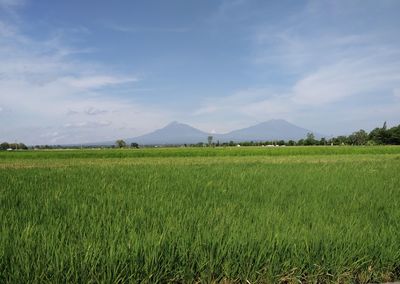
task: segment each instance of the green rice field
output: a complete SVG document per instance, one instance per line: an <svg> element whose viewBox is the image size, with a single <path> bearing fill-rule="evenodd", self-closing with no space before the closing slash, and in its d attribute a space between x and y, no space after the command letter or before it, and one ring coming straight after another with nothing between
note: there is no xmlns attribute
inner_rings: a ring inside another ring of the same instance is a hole
<svg viewBox="0 0 400 284"><path fill-rule="evenodd" d="M172 148L140 149L64 150L0 152L0 283L265 283L373 283L400 280L400 146L350 147L310 147Z"/></svg>

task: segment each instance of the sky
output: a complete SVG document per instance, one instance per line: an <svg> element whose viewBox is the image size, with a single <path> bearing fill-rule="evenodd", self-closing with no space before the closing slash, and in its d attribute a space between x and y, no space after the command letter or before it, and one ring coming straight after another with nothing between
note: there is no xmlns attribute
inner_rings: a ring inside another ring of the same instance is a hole
<svg viewBox="0 0 400 284"><path fill-rule="evenodd" d="M73 0L64 1L42 0L0 0L0 141L21 142L28 144L62 144L107 141L138 136L164 126L172 121L186 123L207 132L223 133L272 119L283 119L316 132L331 135L348 134L359 129L371 130L387 121L388 127L400 124L400 0L275 1L255 0L162 0L131 1Z"/></svg>

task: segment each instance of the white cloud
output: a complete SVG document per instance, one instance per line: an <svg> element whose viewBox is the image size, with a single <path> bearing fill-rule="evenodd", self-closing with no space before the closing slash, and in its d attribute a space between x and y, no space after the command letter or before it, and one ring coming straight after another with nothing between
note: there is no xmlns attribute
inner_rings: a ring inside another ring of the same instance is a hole
<svg viewBox="0 0 400 284"><path fill-rule="evenodd" d="M95 76L81 77L65 77L58 79L62 82L72 87L85 90L88 89L106 87L104 86L113 85L134 82L138 81L138 79L134 77L124 77L100 75Z"/></svg>
<svg viewBox="0 0 400 284"><path fill-rule="evenodd" d="M219 133L227 132L238 128L243 127L270 119L283 118L291 120L293 116L292 112L295 110L296 106L289 100L287 94L281 94L271 88L252 88L239 91L232 95L223 97L217 99L209 98L204 100L203 105L193 112L194 117L203 122L197 123L201 128L209 131L214 128L219 128L215 131Z"/></svg>
<svg viewBox="0 0 400 284"><path fill-rule="evenodd" d="M293 100L297 103L311 105L320 105L338 101L349 97L358 95L361 98L366 94L371 92L382 91L400 83L400 60L397 62L383 56L373 58L344 60L338 63L322 67L315 72L299 80L293 87Z"/></svg>
<svg viewBox="0 0 400 284"><path fill-rule="evenodd" d="M273 99L276 95L276 91L271 88L248 88L250 89L239 90L233 94L228 96L216 98L206 98L201 106L196 110L193 113L194 116L200 115L218 112L225 111L232 111L236 112L253 104L265 100Z"/></svg>
<svg viewBox="0 0 400 284"><path fill-rule="evenodd" d="M206 99L194 114L199 115L203 114L224 116L232 113L260 120L282 117L293 121L300 120L311 123L315 120L322 121L323 111L328 111L335 104L335 112L340 113L344 109L351 113L350 107L358 101L357 114L366 119L371 110L367 105L372 105L380 109L388 108L387 117L396 118L389 109L399 109L399 105L389 103L384 97L390 97L392 91L397 97L400 78L400 53L398 49L399 39L389 31L381 31L377 28L372 31L364 29L364 32L358 32L354 29L343 31L335 27L331 28L310 26L316 23L316 16L320 22L325 13L326 3L322 5L307 5L304 11L297 11L293 16L271 24L257 26L253 35L253 52L249 59L261 74L265 74L265 84L275 86L275 89L268 87L251 88L217 100ZM333 15L339 19L341 13L349 13L340 5L333 4L334 8ZM268 70L278 70L280 76L276 83L269 78ZM377 121L385 117L385 112L381 111L369 116ZM282 78L283 74L287 75L283 83L279 82ZM366 104L367 100L374 101ZM357 118L349 114L348 117Z"/></svg>
<svg viewBox="0 0 400 284"><path fill-rule="evenodd" d="M85 110L85 112L86 114L91 115L97 115L104 114L108 112L108 110L102 109L97 109L93 107L90 107Z"/></svg>
<svg viewBox="0 0 400 284"><path fill-rule="evenodd" d="M2 125L0 140L12 140L17 139L29 144L92 142L97 140L112 139L136 136L142 134L150 129L162 126L170 117L170 113L158 107L136 103L132 98L113 96L112 90L123 86L125 90L139 81L135 75L113 71L114 67L95 62L73 60L70 53L64 50L74 50L58 38L54 40L37 41L22 34L16 24L4 24L0 24L0 99L3 109L8 109L7 125ZM89 120L88 117L101 115L101 120ZM126 130L117 130L122 127Z"/></svg>
<svg viewBox="0 0 400 284"><path fill-rule="evenodd" d="M78 121L80 122L68 123L64 124L63 127L66 128L96 128L110 126L112 122L108 121Z"/></svg>
<svg viewBox="0 0 400 284"><path fill-rule="evenodd" d="M351 119L355 122L364 123L370 125L373 119L375 124L381 120L398 121L395 114L396 110L400 113L400 104L396 103L390 104L383 97L390 97L391 93L400 97L400 93L397 87L400 81L400 54L390 46L384 47L372 47L370 42L370 49L375 52L356 54L348 54L338 61L324 64L318 64L318 68L309 72L302 72L294 82L281 91L271 88L250 88L216 100L211 98L204 100L203 104L195 111L193 115L213 115L217 117L230 117L234 115L259 121L277 118L284 118L294 122L298 121L305 126L314 124L318 127L320 132L324 132L322 123L328 124L330 122L320 118L325 117L329 120L341 121L346 117ZM336 104L334 112L338 114L336 118L329 116L332 104ZM371 115L371 104L380 111L375 112ZM350 123L346 122L354 128L361 127ZM373 103L365 103L372 98ZM313 121L320 121L319 125ZM360 102L355 106L355 102ZM347 128L342 125L343 129Z"/></svg>
<svg viewBox="0 0 400 284"><path fill-rule="evenodd" d="M207 100L205 105L194 112L194 115L210 114L221 113L219 114L225 113L240 114L257 119L270 119L278 117L285 117L293 108L293 106L287 102L287 96L284 94L275 94L268 90L264 89L250 89L246 90L240 91L233 95L221 98L217 100Z"/></svg>

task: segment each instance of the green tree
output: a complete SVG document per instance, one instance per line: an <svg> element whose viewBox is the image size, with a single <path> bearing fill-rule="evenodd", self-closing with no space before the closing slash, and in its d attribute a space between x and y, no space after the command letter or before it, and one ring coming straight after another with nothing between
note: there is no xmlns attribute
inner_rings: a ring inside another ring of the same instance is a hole
<svg viewBox="0 0 400 284"><path fill-rule="evenodd" d="M316 142L315 137L313 133L307 133L306 139L304 141L304 145L315 145L317 141Z"/></svg>
<svg viewBox="0 0 400 284"><path fill-rule="evenodd" d="M358 131L352 133L348 138L349 143L353 145L364 145L367 143L368 139L368 135L366 131L362 129Z"/></svg>
<svg viewBox="0 0 400 284"><path fill-rule="evenodd" d="M4 142L0 144L0 149L2 150L6 150L10 147L9 144L10 143Z"/></svg>
<svg viewBox="0 0 400 284"><path fill-rule="evenodd" d="M18 145L18 149L21 149L26 150L29 148L23 143L19 143Z"/></svg>
<svg viewBox="0 0 400 284"><path fill-rule="evenodd" d="M124 140L120 139L121 140L116 140L115 144L117 148L122 148L126 147L127 144L126 143Z"/></svg>
<svg viewBox="0 0 400 284"><path fill-rule="evenodd" d="M343 135L341 136L339 136L333 139L333 143L336 145L343 145L347 144L348 140L348 137L347 137Z"/></svg>
<svg viewBox="0 0 400 284"><path fill-rule="evenodd" d="M374 141L377 144L389 144L390 136L390 132L387 128L386 120L381 128L376 128L372 130L369 134L369 139Z"/></svg>
<svg viewBox="0 0 400 284"><path fill-rule="evenodd" d="M388 143L395 145L400 145L400 125L398 125L398 126L390 128L388 131L389 134Z"/></svg>
<svg viewBox="0 0 400 284"><path fill-rule="evenodd" d="M134 142L132 143L131 144L131 148L139 148L139 144Z"/></svg>

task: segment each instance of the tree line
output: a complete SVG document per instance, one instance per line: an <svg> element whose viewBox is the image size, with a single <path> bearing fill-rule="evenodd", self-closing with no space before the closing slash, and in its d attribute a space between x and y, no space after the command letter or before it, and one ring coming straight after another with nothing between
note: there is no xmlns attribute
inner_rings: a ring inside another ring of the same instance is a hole
<svg viewBox="0 0 400 284"><path fill-rule="evenodd" d="M354 132L348 136L344 135L328 138L324 138L316 139L314 133L308 133L305 138L297 141L291 140L255 141L247 141L238 143L234 141L220 143L220 141L212 142L212 136L208 136L208 144L204 143L190 144L189 146L195 147L214 146L234 146L238 145L243 146L266 146L270 145L279 146L298 146L321 145L370 145L368 146L377 145L400 145L400 124L391 128L387 128L386 121L382 127L378 127L369 132L362 129Z"/></svg>
<svg viewBox="0 0 400 284"><path fill-rule="evenodd" d="M391 128L387 128L386 121L382 127L378 127L374 129L369 133L362 129L354 132L348 136L344 135L334 137L330 138L326 138L316 139L314 133L308 133L306 137L297 141L290 140L286 141L282 140L276 141L252 142L254 141L240 143L241 146L260 146L264 145L293 146L300 145L298 146L319 145L371 145L400 145L400 125Z"/></svg>
<svg viewBox="0 0 400 284"><path fill-rule="evenodd" d="M19 149L23 150L27 150L29 148L23 143L12 143L4 142L0 144L0 150L15 150Z"/></svg>
<svg viewBox="0 0 400 284"><path fill-rule="evenodd" d="M385 121L382 127L378 127L374 129L369 133L362 129L351 134L347 136L344 135L331 138L327 142L327 144L340 145L400 145L400 125L393 127L388 129ZM320 145L322 143L326 141L320 141ZM310 140L306 141L310 143Z"/></svg>

